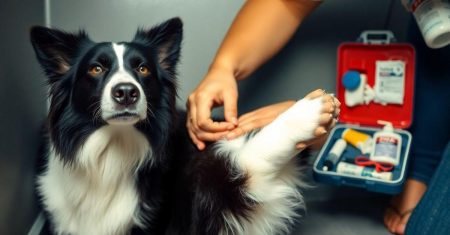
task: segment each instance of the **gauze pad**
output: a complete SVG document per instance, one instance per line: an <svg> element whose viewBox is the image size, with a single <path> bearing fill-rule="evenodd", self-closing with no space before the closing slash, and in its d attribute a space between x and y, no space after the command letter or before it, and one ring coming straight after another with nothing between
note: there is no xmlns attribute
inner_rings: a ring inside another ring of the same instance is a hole
<svg viewBox="0 0 450 235"><path fill-rule="evenodd" d="M404 97L405 77L405 64L403 61L395 60L389 61L376 61L375 87L375 95L374 102L379 103L385 105L389 103L396 104L403 104Z"/></svg>

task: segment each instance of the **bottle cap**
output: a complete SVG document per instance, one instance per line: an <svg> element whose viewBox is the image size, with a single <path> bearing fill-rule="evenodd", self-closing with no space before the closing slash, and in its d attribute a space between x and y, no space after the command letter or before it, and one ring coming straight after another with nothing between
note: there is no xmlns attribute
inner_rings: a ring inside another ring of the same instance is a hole
<svg viewBox="0 0 450 235"><path fill-rule="evenodd" d="M348 90L355 90L360 85L361 79L360 75L361 76L359 72L353 70L349 70L343 75L342 82L343 86Z"/></svg>
<svg viewBox="0 0 450 235"><path fill-rule="evenodd" d="M394 129L392 123L387 121L382 120L378 120L377 123L383 125L384 125L383 130L385 131L394 132Z"/></svg>

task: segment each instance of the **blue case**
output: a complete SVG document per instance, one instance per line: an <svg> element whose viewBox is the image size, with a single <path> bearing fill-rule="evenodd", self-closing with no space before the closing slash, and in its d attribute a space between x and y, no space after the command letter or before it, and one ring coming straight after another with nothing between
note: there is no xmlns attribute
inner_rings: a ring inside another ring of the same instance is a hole
<svg viewBox="0 0 450 235"><path fill-rule="evenodd" d="M402 141L400 159L400 164L392 170L394 180L390 181L366 177L340 174L333 171L323 171L322 169L325 159L335 142L341 137L342 133L347 127L371 135L380 130L380 128L373 128L344 124L338 124L331 132L324 146L321 150L313 166L313 176L316 181L326 183L337 185L344 185L364 188L371 191L389 194L397 194L402 190L402 186L406 178L410 145L412 138L411 134L407 131L395 129L395 133L400 134ZM359 150L348 144L339 161L351 162L356 156L361 155Z"/></svg>

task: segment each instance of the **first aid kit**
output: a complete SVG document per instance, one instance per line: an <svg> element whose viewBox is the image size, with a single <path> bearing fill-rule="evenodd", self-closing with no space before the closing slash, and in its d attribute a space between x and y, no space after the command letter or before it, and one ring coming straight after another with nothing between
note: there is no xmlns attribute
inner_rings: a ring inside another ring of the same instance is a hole
<svg viewBox="0 0 450 235"><path fill-rule="evenodd" d="M343 185L359 187L372 191L390 194L395 194L400 192L406 176L410 145L412 138L411 134L405 130L412 122L415 63L415 50L413 46L407 43L397 43L391 31L366 31L361 34L359 42L349 42L341 44L338 49L336 96L342 102L339 122L333 129L314 163L313 176L317 181L336 185Z"/></svg>

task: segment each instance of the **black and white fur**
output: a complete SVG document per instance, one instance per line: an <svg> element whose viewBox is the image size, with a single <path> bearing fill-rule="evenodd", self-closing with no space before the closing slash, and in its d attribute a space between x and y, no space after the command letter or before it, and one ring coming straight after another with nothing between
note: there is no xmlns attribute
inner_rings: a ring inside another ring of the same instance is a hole
<svg viewBox="0 0 450 235"><path fill-rule="evenodd" d="M38 59L48 77L51 103L46 127L47 139L44 170L37 177L37 189L47 215L51 221L53 232L57 234L95 234L99 235L139 233L152 234L270 234L286 233L296 218L298 209L303 207L303 199L298 190L302 184L295 156L298 152L295 148L295 143L313 138L313 131L318 126L322 103L321 98L301 100L260 131L231 141L222 140L209 145L205 151L199 152L192 145L186 133L184 116L175 110L176 90L176 65L179 58L182 35L182 22L177 17L148 30L139 30L132 42L108 43L95 43L83 32L73 34L42 27L34 27L31 32L31 40Z"/></svg>

